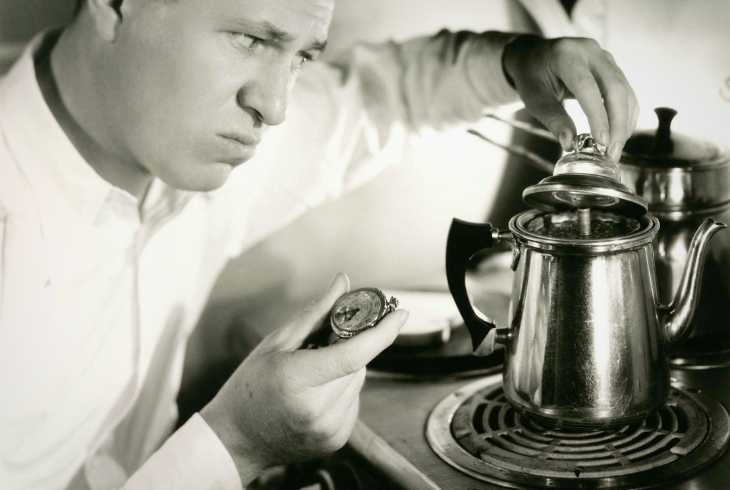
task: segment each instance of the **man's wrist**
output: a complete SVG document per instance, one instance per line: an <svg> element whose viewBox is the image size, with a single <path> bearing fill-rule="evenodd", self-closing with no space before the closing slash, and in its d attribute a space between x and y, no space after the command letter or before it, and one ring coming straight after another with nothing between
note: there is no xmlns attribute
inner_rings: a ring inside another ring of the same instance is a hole
<svg viewBox="0 0 730 490"><path fill-rule="evenodd" d="M238 427L233 424L228 417L221 415L215 408L211 408L209 404L200 413L200 415L206 423L217 436L230 455L238 471L241 482L244 488L252 481L259 476L262 471L266 468L266 465L256 457L257 452L241 433Z"/></svg>
<svg viewBox="0 0 730 490"><path fill-rule="evenodd" d="M519 62L519 53L523 51L526 44L533 43L542 40L543 38L534 34L517 34L512 40L505 44L502 54L501 61L503 74L506 80L511 87L516 90L516 86L513 73L514 73L514 65Z"/></svg>

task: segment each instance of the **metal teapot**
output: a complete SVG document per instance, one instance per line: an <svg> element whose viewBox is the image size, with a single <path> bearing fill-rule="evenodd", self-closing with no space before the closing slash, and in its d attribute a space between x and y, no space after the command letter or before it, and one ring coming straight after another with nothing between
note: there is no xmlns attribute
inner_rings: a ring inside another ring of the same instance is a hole
<svg viewBox="0 0 730 490"><path fill-rule="evenodd" d="M671 131L670 123L677 113L672 108L655 108L659 124L655 131L639 131L627 141L619 167L622 182L630 189L647 201L649 212L659 219L661 228L655 244L658 289L660 301L669 302L681 279L688 255L691 238L703 220L708 217L726 222L730 221L730 151L710 142L688 137ZM685 340L673 344L669 356L672 366L696 369L730 364L730 316L726 310L730 299L730 234L725 233L715 239L707 256L707 271L703 277L702 290L690 334Z"/></svg>
<svg viewBox="0 0 730 490"><path fill-rule="evenodd" d="M505 347L504 394L515 407L551 425L574 428L616 426L641 419L666 401L669 391L669 372L666 353L667 345L686 336L696 306L705 256L711 237L726 225L707 218L694 235L681 282L670 305L659 305L653 244L659 228L659 220L646 214L646 204L612 177L616 168L602 163L605 153L589 138L582 137L574 152L557 162L554 175L525 190L523 197L528 204L540 207L517 214L508 222L509 231L500 231L489 225L453 220L447 240L446 267L449 289L470 332L476 355L490 354L498 343ZM466 264L477 252L506 240L512 245L514 277L508 327L500 328L474 311L465 288ZM599 166L603 171L594 172L590 165Z"/></svg>

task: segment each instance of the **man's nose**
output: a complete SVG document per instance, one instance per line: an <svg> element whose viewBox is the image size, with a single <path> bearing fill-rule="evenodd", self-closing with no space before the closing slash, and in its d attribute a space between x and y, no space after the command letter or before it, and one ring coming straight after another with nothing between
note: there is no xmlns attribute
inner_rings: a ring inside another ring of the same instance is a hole
<svg viewBox="0 0 730 490"><path fill-rule="evenodd" d="M255 113L255 117L262 123L271 126L281 124L285 119L288 100L288 94L292 75L290 70L277 69L276 67L270 66L260 72L260 76L249 79L240 89L238 95L238 103L245 110L249 110Z"/></svg>

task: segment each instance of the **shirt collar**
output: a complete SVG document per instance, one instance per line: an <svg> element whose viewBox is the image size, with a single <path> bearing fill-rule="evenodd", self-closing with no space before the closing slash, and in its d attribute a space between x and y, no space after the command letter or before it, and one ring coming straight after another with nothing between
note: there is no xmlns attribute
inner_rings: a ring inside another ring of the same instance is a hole
<svg viewBox="0 0 730 490"><path fill-rule="evenodd" d="M50 33L46 32L36 36L25 49L20 57L2 81L0 93L0 105L5 123L3 129L9 146L23 170L28 176L31 184L44 199L69 205L86 223L94 224L112 211L126 208L125 215L138 208L138 201L134 196L104 180L85 160L74 146L58 123L46 102L37 81L34 60L35 55ZM149 193L144 203L143 215L175 212L188 202L194 193L174 190L156 179L153 185L154 192Z"/></svg>

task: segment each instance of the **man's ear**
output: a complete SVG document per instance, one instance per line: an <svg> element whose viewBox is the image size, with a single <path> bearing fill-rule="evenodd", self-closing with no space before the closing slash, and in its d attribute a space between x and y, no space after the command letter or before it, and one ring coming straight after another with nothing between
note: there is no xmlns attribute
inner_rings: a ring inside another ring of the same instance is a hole
<svg viewBox="0 0 730 490"><path fill-rule="evenodd" d="M85 0L91 18L96 30L103 39L111 42L115 40L117 35L117 30L122 21L122 4L124 0Z"/></svg>

